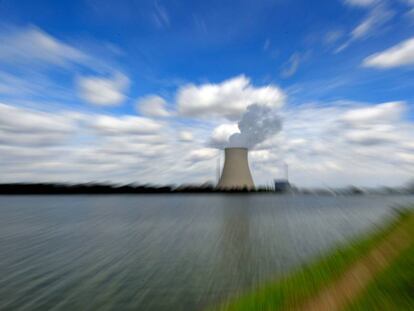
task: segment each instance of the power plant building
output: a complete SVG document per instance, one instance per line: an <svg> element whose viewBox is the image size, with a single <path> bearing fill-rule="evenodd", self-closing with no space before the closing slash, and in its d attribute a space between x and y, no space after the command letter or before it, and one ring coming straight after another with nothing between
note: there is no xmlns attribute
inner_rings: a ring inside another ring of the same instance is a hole
<svg viewBox="0 0 414 311"><path fill-rule="evenodd" d="M225 148L225 159L223 168L221 176L218 183L217 188L223 190L228 190L247 189L251 190L255 188L254 182L252 176L250 172L248 161L248 148L237 148Z"/></svg>

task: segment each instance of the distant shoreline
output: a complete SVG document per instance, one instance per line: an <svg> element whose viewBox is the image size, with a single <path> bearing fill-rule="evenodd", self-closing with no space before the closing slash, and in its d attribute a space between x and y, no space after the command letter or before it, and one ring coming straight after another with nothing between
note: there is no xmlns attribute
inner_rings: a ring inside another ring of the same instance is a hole
<svg viewBox="0 0 414 311"><path fill-rule="evenodd" d="M178 187L168 186L134 185L91 184L54 184L48 183L42 184L0 184L0 195L82 195L89 195L98 194L102 195L119 194L180 194L187 193L191 194L222 193L241 193L245 194L250 193L275 193L270 189L264 189L260 188L255 190L243 189L237 189L225 191L216 188L211 185L203 186L182 186Z"/></svg>
<svg viewBox="0 0 414 311"><path fill-rule="evenodd" d="M414 189L410 188L385 188L364 189L352 186L338 189L306 189L292 188L288 191L282 192L270 187L260 187L254 190L248 189L221 190L210 184L200 185L165 186L129 184L127 185L105 184L96 183L76 184L54 183L5 183L0 185L0 195L92 195L97 194L101 195L120 194L252 194L263 193L279 195L283 194L322 195L330 196L345 195L370 195L374 194L381 195L410 195L414 194Z"/></svg>

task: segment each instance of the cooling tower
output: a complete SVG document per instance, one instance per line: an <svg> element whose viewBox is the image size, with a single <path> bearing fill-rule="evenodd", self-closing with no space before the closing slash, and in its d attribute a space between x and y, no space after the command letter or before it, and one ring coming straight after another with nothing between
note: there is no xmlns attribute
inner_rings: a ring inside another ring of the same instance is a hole
<svg viewBox="0 0 414 311"><path fill-rule="evenodd" d="M217 186L220 189L224 190L241 189L245 188L249 189L253 189L255 188L253 180L250 171L248 163L248 148L225 148L225 159L223 168L221 176Z"/></svg>

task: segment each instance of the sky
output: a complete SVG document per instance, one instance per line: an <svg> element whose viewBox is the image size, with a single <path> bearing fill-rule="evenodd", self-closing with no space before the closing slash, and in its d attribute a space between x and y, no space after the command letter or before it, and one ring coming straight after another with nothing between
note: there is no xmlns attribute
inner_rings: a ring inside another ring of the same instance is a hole
<svg viewBox="0 0 414 311"><path fill-rule="evenodd" d="M236 141L249 148L250 167L256 184L265 185L284 176L283 169L287 163L291 183L304 187L383 186L403 185L414 177L414 0L346 0L314 1L304 0L222 1L88 0L58 1L0 0L0 182L91 182L173 184L217 182L217 163L223 164L223 148Z"/></svg>

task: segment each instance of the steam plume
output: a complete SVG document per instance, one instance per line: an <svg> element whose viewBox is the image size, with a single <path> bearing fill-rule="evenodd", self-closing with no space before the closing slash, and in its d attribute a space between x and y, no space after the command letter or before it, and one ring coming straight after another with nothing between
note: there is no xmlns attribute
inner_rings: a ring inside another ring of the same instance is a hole
<svg viewBox="0 0 414 311"><path fill-rule="evenodd" d="M246 111L242 116L241 120L238 123L238 127L241 133L236 133L230 136L227 147L242 147L250 149L254 147L268 138L281 130L282 124L281 119L276 112L276 110L264 105L253 104L248 106Z"/></svg>

